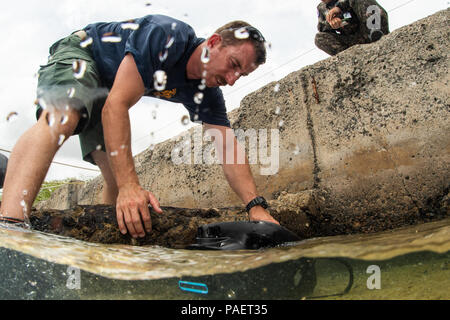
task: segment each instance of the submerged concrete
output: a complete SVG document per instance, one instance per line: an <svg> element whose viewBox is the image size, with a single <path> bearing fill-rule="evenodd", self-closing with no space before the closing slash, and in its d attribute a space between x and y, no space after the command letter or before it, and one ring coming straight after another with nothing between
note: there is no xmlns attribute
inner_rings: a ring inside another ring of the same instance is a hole
<svg viewBox="0 0 450 320"><path fill-rule="evenodd" d="M229 114L233 129L279 129L279 170L273 175L261 175L264 164L251 165L259 192L268 199L276 199L302 209L311 223L312 235L329 235L360 232L374 232L442 217L449 216L450 146L450 99L449 74L450 10L448 9L395 31L373 44L355 46L337 55L292 73L278 82L269 84L244 98L240 107ZM136 167L142 186L153 192L164 206L196 208L224 207L242 204L226 182L219 164L175 165L170 157L180 140L172 139L159 144L152 150L146 150L135 158ZM76 204L82 205L99 203L102 181L100 177L72 190L62 188L47 202L40 204L40 208L66 209Z"/></svg>

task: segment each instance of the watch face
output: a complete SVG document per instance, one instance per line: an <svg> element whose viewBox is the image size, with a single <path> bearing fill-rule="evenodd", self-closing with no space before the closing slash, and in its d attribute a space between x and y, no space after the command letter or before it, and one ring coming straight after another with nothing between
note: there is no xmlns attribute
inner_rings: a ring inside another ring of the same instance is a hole
<svg viewBox="0 0 450 320"><path fill-rule="evenodd" d="M268 206L266 201L263 197L259 197L255 199L257 204L262 206L263 208L267 208L267 206Z"/></svg>

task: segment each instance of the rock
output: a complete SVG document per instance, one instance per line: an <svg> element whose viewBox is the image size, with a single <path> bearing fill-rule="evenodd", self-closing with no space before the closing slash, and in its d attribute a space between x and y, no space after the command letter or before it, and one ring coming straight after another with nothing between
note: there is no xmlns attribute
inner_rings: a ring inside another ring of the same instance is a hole
<svg viewBox="0 0 450 320"><path fill-rule="evenodd" d="M282 203L286 205L290 205L296 207L297 207L303 210L307 210L311 212L314 212L314 191L312 190L309 190L305 191L293 194L285 192L285 191L281 193L281 194L277 199L277 201Z"/></svg>
<svg viewBox="0 0 450 320"><path fill-rule="evenodd" d="M79 206L66 210L32 210L30 217L30 224L34 230L70 237L85 241L108 244L151 245L156 245L173 248L182 248L195 242L198 227L202 225L216 222L249 220L244 207L239 207L199 209L193 209L169 207L162 207L164 214L159 214L150 209L152 224L152 232L147 234L144 238L133 239L129 234L122 235L119 230L116 218L115 208L111 206L101 205ZM284 206L279 203L274 202L269 211L284 226L302 238L311 236L307 225L309 221L305 214L298 208Z"/></svg>

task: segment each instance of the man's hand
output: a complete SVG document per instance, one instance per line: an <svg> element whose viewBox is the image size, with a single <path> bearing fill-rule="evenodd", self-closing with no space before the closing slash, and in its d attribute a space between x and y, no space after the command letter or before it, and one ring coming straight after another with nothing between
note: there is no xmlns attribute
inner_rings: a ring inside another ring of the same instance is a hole
<svg viewBox="0 0 450 320"><path fill-rule="evenodd" d="M339 7L335 7L329 11L326 17L327 22L328 22L333 29L337 29L341 27L342 27L342 20L338 17L340 16L342 12L340 8Z"/></svg>
<svg viewBox="0 0 450 320"><path fill-rule="evenodd" d="M144 189L138 184L131 183L123 186L119 189L119 193L116 204L116 215L119 228L122 234L126 234L128 228L128 231L133 238L142 237L146 236L144 231L151 232L152 227L148 203L152 206L157 213L163 213L155 196L150 192ZM143 222L145 229L143 227L142 222Z"/></svg>
<svg viewBox="0 0 450 320"><path fill-rule="evenodd" d="M260 206L253 206L255 207L251 208L249 213L250 221L265 221L274 223L279 224L279 222L272 217L265 209Z"/></svg>
<svg viewBox="0 0 450 320"><path fill-rule="evenodd" d="M116 214L119 228L122 234L126 234L127 230L133 238L145 237L145 231L150 232L152 227L148 204L150 203L156 212L162 213L157 200L154 195L140 186L138 177L135 169L131 150L131 132L129 114L129 109L136 104L145 92L145 87L132 54L129 53L125 56L120 65L115 78L113 86L102 110L102 122L108 158L118 189L118 195L116 203ZM130 146L125 149L121 146ZM116 153L113 157L112 152Z"/></svg>

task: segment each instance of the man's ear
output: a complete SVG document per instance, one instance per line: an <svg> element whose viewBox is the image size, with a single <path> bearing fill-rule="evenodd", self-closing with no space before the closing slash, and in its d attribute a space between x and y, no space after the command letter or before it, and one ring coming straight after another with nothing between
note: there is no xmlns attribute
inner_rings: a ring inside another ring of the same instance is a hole
<svg viewBox="0 0 450 320"><path fill-rule="evenodd" d="M207 41L207 43L208 47L212 48L218 45L222 42L222 38L219 34L215 33L209 37Z"/></svg>

